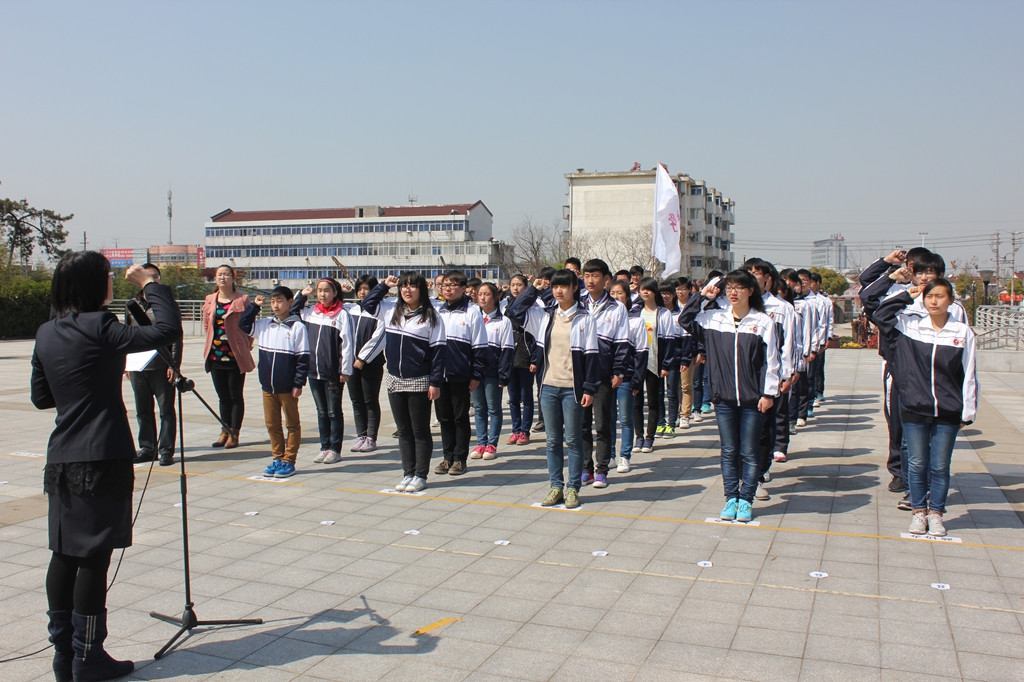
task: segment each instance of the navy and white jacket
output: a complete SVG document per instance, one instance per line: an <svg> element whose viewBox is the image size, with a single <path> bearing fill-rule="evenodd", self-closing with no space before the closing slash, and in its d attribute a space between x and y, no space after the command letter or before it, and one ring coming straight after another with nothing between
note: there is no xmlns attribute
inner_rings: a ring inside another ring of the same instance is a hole
<svg viewBox="0 0 1024 682"><path fill-rule="evenodd" d="M274 394L291 393L294 388L301 388L305 385L310 365L310 356L306 328L297 315L291 315L283 320L276 316L255 320L261 307L251 302L239 320L239 330L256 339L259 349L257 368L260 384L263 391Z"/></svg>
<svg viewBox="0 0 1024 682"><path fill-rule="evenodd" d="M615 374L626 380L628 369L629 335L628 311L624 305L605 292L599 301L593 303L589 294L585 289L581 301L593 318L599 346L598 373L602 381L610 381Z"/></svg>
<svg viewBox="0 0 1024 682"><path fill-rule="evenodd" d="M462 299L454 302L446 302L435 309L445 328L447 348L445 375L445 381L467 383L473 380L479 380L483 377L487 354L487 336L480 310L467 295L463 295Z"/></svg>
<svg viewBox="0 0 1024 682"><path fill-rule="evenodd" d="M352 375L353 350L351 323L348 313L341 304L332 313L317 312L317 306L306 307L307 297L300 293L294 299L290 312L299 316L306 323L308 340L310 351L310 371L309 378L327 381L339 381L339 375Z"/></svg>
<svg viewBox="0 0 1024 682"><path fill-rule="evenodd" d="M796 356L795 336L796 332L796 313L793 305L771 293L766 293L762 296L765 307L765 313L776 323L776 334L780 349L780 376L784 382L795 374Z"/></svg>
<svg viewBox="0 0 1024 682"><path fill-rule="evenodd" d="M642 389L648 362L649 349L648 345L646 323L639 314L632 315L628 318L631 362L628 376L624 378L624 383L628 383L632 391L638 391Z"/></svg>
<svg viewBox="0 0 1024 682"><path fill-rule="evenodd" d="M710 394L714 402L726 402L744 407L755 407L760 397L775 398L779 395L780 364L778 343L775 334L775 323L765 314L752 309L736 325L731 307L700 310L705 298L693 295L679 315L679 323L693 335L703 335L707 356L707 373Z"/></svg>
<svg viewBox="0 0 1024 682"><path fill-rule="evenodd" d="M976 417L978 394L975 358L976 337L969 325L956 320L950 315L942 329L935 330L928 315L923 317L906 309L914 302L909 293L903 293L882 302L875 314L876 325L889 340L895 362L890 364L899 388L901 408L909 413L952 423L972 423Z"/></svg>
<svg viewBox="0 0 1024 682"><path fill-rule="evenodd" d="M656 329L647 329L645 324L645 332L657 339L657 363L660 370L665 371L678 371L681 363L681 338L680 334L683 328L676 321L668 309L659 305L656 320ZM639 317L643 320L642 313L644 306L642 302L630 311L630 315Z"/></svg>
<svg viewBox="0 0 1024 682"><path fill-rule="evenodd" d="M349 316L353 332L354 360L358 359L366 365L384 362L383 352L384 348L385 325L377 316L369 313L362 308L358 302L346 303L346 311Z"/></svg>
<svg viewBox="0 0 1024 682"><path fill-rule="evenodd" d="M498 307L493 312L488 314L481 310L487 339L487 349L484 367L484 376L498 379L499 385L507 387L512 370L515 345L512 322L508 317L502 314Z"/></svg>
<svg viewBox="0 0 1024 682"><path fill-rule="evenodd" d="M682 311L676 300L676 310L665 308L669 314L669 318L672 322L676 345L675 352L676 365L670 371L680 371L682 366L688 367L692 364L697 344L694 337L678 323L678 313Z"/></svg>
<svg viewBox="0 0 1024 682"><path fill-rule="evenodd" d="M793 305L796 315L796 327L794 339L796 359L794 369L798 372L806 372L808 368L808 358L811 353L815 352L816 348L813 343L815 330L817 325L817 309L804 298L802 294L794 299Z"/></svg>
<svg viewBox="0 0 1024 682"><path fill-rule="evenodd" d="M597 391L601 378L598 372L597 357L599 350L595 326L592 318L582 305L577 304L570 328L570 340L575 398L579 403L585 394L593 396ZM558 306L543 308L535 306L539 291L530 284L516 299L508 309L508 316L521 324L528 333L532 334L545 355L550 339L551 318L559 313Z"/></svg>
<svg viewBox="0 0 1024 682"><path fill-rule="evenodd" d="M446 355L446 337L443 321L439 319L435 324L423 320L422 315L403 316L396 322L392 321L398 299L384 299L390 287L382 282L367 294L360 304L364 311L377 317L384 325L384 348L388 373L395 377L409 379L429 376L429 385L439 388L444 382ZM421 304L430 305L429 301Z"/></svg>

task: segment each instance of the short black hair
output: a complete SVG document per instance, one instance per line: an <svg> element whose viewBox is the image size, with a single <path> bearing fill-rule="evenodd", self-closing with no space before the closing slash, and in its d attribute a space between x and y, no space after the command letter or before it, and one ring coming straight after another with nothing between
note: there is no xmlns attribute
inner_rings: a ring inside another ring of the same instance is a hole
<svg viewBox="0 0 1024 682"><path fill-rule="evenodd" d="M366 285L372 290L379 284L377 278L372 275L365 274L356 279L354 286L355 291L358 291L361 286Z"/></svg>
<svg viewBox="0 0 1024 682"><path fill-rule="evenodd" d="M938 277L944 277L945 271L945 262L941 255L933 252L928 253L918 257L914 263L913 272L918 273L925 272L932 269Z"/></svg>
<svg viewBox="0 0 1024 682"><path fill-rule="evenodd" d="M722 277L725 275L720 270L713 269L708 272L706 276L705 281L709 281L716 277Z"/></svg>
<svg viewBox="0 0 1024 682"><path fill-rule="evenodd" d="M635 275L639 275L643 276L645 272L643 266L639 265L634 265L629 269L629 273L631 276Z"/></svg>
<svg viewBox="0 0 1024 682"><path fill-rule="evenodd" d="M625 269L620 269L614 273L614 279L618 280L624 275L628 280L630 276L630 271Z"/></svg>
<svg viewBox="0 0 1024 682"><path fill-rule="evenodd" d="M566 259L565 263L566 265L573 264L578 268L582 267L582 263L580 259L574 256L571 256Z"/></svg>
<svg viewBox="0 0 1024 682"><path fill-rule="evenodd" d="M484 282L479 278L475 277L467 280L466 287L478 287Z"/></svg>
<svg viewBox="0 0 1024 682"><path fill-rule="evenodd" d="M536 278L550 280L556 271L554 267L548 266L541 269Z"/></svg>
<svg viewBox="0 0 1024 682"><path fill-rule="evenodd" d="M287 300L292 300L294 297L293 291L289 287L282 285L277 285L270 293L269 299L279 295Z"/></svg>
<svg viewBox="0 0 1024 682"><path fill-rule="evenodd" d="M590 259L583 265L583 273L594 273L596 272L611 277L611 271L606 261L598 258Z"/></svg>
<svg viewBox="0 0 1024 682"><path fill-rule="evenodd" d="M685 276L681 276L675 280L675 288L682 287L688 287L689 289L691 283L689 278Z"/></svg>
<svg viewBox="0 0 1024 682"><path fill-rule="evenodd" d="M82 313L101 311L106 301L110 274L110 263L104 255L96 251L80 251L69 253L63 256L55 269L51 284L51 302L57 318Z"/></svg>
<svg viewBox="0 0 1024 682"><path fill-rule="evenodd" d="M915 262L923 257L925 257L932 253L930 250L922 246L920 247L914 247L908 250L906 254L906 259L908 262L913 261Z"/></svg>
<svg viewBox="0 0 1024 682"><path fill-rule="evenodd" d="M805 268L802 268L796 271L797 276L801 279L805 277L809 279L813 279L811 271Z"/></svg>
<svg viewBox="0 0 1024 682"><path fill-rule="evenodd" d="M145 270L152 269L156 271L159 276L162 272L158 266L150 262L145 262L141 267Z"/></svg>
<svg viewBox="0 0 1024 682"><path fill-rule="evenodd" d="M444 274L444 279L452 282L458 286L465 287L467 284L467 277L464 271L460 270L450 270Z"/></svg>
<svg viewBox="0 0 1024 682"><path fill-rule="evenodd" d="M810 278L812 282L820 284L822 282L822 278L820 273L811 271Z"/></svg>

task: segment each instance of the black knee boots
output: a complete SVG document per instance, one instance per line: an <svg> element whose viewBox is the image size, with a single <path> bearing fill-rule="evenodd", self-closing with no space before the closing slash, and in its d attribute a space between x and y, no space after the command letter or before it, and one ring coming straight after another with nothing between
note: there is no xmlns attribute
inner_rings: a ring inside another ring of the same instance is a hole
<svg viewBox="0 0 1024 682"><path fill-rule="evenodd" d="M105 609L101 614L85 615L72 611L71 620L74 630L71 642L74 654L72 664L73 678L74 682L96 682L125 676L134 670L134 663L130 661L115 661L102 647L107 635L106 621L107 613Z"/></svg>

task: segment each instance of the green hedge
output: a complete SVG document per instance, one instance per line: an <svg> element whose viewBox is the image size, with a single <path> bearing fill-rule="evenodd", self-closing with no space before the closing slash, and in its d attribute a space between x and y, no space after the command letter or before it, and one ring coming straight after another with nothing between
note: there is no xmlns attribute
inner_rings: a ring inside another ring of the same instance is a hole
<svg viewBox="0 0 1024 682"><path fill-rule="evenodd" d="M28 280L16 280L0 284L0 338L34 338L37 328L49 319L50 307L50 281L41 282Z"/></svg>

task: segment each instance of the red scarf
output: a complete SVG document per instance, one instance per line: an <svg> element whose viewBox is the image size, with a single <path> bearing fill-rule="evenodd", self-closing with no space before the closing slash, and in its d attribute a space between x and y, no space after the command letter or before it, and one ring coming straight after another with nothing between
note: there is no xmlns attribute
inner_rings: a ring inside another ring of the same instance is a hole
<svg viewBox="0 0 1024 682"><path fill-rule="evenodd" d="M328 317L333 318L342 310L343 306L341 299L336 299L331 305L326 307L320 302L317 303L314 309L316 313L324 314Z"/></svg>

